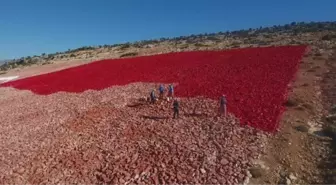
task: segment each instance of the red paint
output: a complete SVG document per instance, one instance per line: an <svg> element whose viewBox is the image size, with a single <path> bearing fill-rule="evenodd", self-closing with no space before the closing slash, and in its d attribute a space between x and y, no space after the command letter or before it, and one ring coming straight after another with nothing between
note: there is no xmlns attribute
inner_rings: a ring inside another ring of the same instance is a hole
<svg viewBox="0 0 336 185"><path fill-rule="evenodd" d="M218 100L220 95L226 94L228 101L228 110L240 118L242 122L267 131L275 131L278 126L278 118L284 110L283 103L286 99L287 95L287 86L294 76L298 69L299 63L306 49L306 46L283 46L281 47L253 48L238 49L222 51L212 51L190 52L175 53L124 59L106 60L95 62L91 64L67 69L60 71L1 84L1 86L11 86L18 89L28 89L38 94L45 95L61 91L72 92L82 92L88 89L100 90L115 85L123 85L134 82L156 82L169 83L176 82L180 84L175 88L176 96L188 97L204 96Z"/></svg>

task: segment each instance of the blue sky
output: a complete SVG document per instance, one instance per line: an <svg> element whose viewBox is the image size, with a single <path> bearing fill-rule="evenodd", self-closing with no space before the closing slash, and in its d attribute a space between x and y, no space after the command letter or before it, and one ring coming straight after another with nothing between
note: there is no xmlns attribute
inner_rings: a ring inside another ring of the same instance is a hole
<svg viewBox="0 0 336 185"><path fill-rule="evenodd" d="M229 0L111 0L0 0L0 59L7 59L30 55L60 51L83 46L109 44L164 37L169 37L193 34L193 33L214 32L254 27L275 25L289 23L293 21L336 21L336 0L325 0L321 1L309 0L283 0L279 1L267 0Z"/></svg>

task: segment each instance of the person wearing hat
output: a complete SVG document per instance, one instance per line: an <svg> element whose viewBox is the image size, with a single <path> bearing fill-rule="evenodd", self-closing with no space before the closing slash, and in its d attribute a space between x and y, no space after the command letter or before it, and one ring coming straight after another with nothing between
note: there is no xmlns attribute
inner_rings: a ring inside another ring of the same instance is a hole
<svg viewBox="0 0 336 185"><path fill-rule="evenodd" d="M154 104L156 100L155 94L155 90L153 89L150 94L151 103L153 103Z"/></svg>
<svg viewBox="0 0 336 185"><path fill-rule="evenodd" d="M224 95L222 95L220 99L220 115L226 117L227 115L227 103L226 96Z"/></svg>
<svg viewBox="0 0 336 185"><path fill-rule="evenodd" d="M179 103L177 99L175 99L173 103L173 111L174 109L173 119L178 118L179 118Z"/></svg>

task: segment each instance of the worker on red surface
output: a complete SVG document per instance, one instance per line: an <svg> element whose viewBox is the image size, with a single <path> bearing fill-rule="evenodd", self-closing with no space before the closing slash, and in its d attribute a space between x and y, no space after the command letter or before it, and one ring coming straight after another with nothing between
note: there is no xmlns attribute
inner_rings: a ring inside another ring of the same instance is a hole
<svg viewBox="0 0 336 185"><path fill-rule="evenodd" d="M151 103L154 104L156 100L155 91L154 89L153 89L150 94Z"/></svg>
<svg viewBox="0 0 336 185"><path fill-rule="evenodd" d="M177 99L175 99L173 103L173 108L174 114L173 115L173 119L178 118L179 118L179 103Z"/></svg>
<svg viewBox="0 0 336 185"><path fill-rule="evenodd" d="M224 114L224 117L227 117L227 102L226 97L227 96L223 95L222 96L220 99L220 115L223 116Z"/></svg>
<svg viewBox="0 0 336 185"><path fill-rule="evenodd" d="M168 88L168 98L173 98L174 96L174 89L173 85L170 84Z"/></svg>
<svg viewBox="0 0 336 185"><path fill-rule="evenodd" d="M159 87L160 98L163 99L165 89L163 85L161 83Z"/></svg>

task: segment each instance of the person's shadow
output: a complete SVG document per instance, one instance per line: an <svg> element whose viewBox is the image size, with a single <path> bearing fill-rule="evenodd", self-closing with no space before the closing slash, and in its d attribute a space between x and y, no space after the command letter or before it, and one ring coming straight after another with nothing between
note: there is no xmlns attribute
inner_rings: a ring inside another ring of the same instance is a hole
<svg viewBox="0 0 336 185"><path fill-rule="evenodd" d="M194 113L189 113L183 114L187 117L204 117L208 116L204 113L198 113L192 112Z"/></svg>
<svg viewBox="0 0 336 185"><path fill-rule="evenodd" d="M145 103L135 103L133 104L128 104L127 107L134 108L140 107L145 105Z"/></svg>
<svg viewBox="0 0 336 185"><path fill-rule="evenodd" d="M141 117L145 119L158 120L164 120L169 118L166 116L151 116L141 115Z"/></svg>

